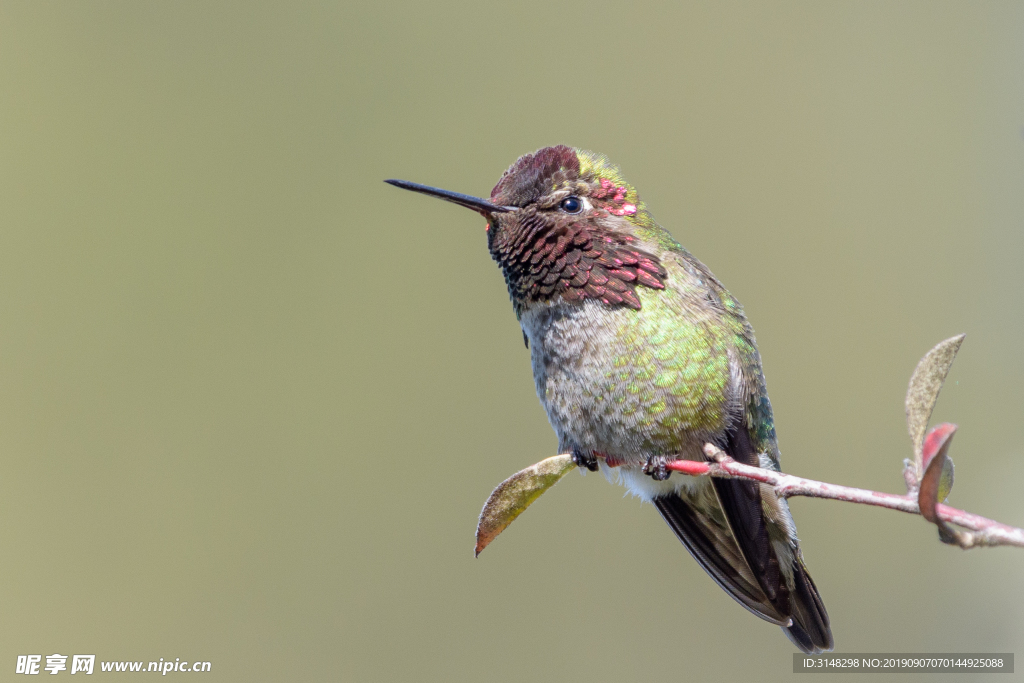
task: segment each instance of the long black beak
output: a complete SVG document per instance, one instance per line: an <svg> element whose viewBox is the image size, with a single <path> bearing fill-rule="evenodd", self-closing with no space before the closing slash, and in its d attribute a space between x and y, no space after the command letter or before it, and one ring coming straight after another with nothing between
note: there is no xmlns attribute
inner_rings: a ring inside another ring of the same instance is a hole
<svg viewBox="0 0 1024 683"><path fill-rule="evenodd" d="M514 211L518 207L496 205L484 199L420 184L402 180L389 179L384 182L400 188L443 199L476 211L487 217L496 213L504 213Z"/></svg>

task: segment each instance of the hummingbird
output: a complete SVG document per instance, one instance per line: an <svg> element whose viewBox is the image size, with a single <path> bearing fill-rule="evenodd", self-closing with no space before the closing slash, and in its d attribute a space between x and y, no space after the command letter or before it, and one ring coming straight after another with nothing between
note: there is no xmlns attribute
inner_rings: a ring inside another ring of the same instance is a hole
<svg viewBox="0 0 1024 683"><path fill-rule="evenodd" d="M502 272L530 357L538 396L559 441L559 452L572 454L574 464L621 482L633 495L652 503L691 555L722 589L753 614L781 627L790 640L806 654L833 649L829 617L805 565L789 506L771 487L746 480L688 476L665 468L675 459L706 460L704 444L713 444L740 463L779 471L780 456L772 412L754 333L741 306L710 270L655 221L635 189L604 155L559 144L520 157L502 176L486 199L401 180L386 180L392 185L452 202L481 214L486 220L487 246Z"/></svg>

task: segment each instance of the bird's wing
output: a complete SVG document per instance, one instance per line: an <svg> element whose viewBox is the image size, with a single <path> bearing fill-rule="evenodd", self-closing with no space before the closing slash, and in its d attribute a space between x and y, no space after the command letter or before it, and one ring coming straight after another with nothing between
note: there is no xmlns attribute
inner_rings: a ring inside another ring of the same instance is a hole
<svg viewBox="0 0 1024 683"><path fill-rule="evenodd" d="M742 556L769 604L780 614L789 615L789 590L780 570L779 559L772 545L762 505L762 498L759 484L748 480L715 478L711 480L720 506ZM725 452L738 462L756 467L760 466L758 454L752 443L745 419L735 421L728 433L724 447Z"/></svg>
<svg viewBox="0 0 1024 683"><path fill-rule="evenodd" d="M754 482L716 478L713 484L723 511L742 554L769 603L780 613L792 617L792 624L783 628L794 643L807 653L833 649L833 642L828 615L815 586L803 563L791 516L784 501L779 501L772 491ZM736 303L732 324L735 335L735 344L732 358L734 393L739 399L733 406L737 413L726 436L724 451L740 463L779 470L779 457L772 411L752 330Z"/></svg>

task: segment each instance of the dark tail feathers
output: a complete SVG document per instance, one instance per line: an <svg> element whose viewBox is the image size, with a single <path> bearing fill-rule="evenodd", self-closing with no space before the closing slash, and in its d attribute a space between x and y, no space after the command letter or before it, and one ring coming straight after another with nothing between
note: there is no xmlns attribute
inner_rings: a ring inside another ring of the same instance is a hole
<svg viewBox="0 0 1024 683"><path fill-rule="evenodd" d="M782 628L788 638L802 651L809 654L815 654L833 649L834 645L829 618L817 590L800 557L794 559L794 589L790 596L793 625Z"/></svg>

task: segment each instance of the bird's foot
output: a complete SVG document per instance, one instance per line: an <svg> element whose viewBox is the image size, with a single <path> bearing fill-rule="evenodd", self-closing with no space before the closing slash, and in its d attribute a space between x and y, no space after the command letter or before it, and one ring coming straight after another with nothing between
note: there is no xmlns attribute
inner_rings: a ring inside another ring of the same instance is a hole
<svg viewBox="0 0 1024 683"><path fill-rule="evenodd" d="M589 453L585 453L578 449L572 449L572 462L579 467L588 469L590 471L598 471L598 461L596 457Z"/></svg>
<svg viewBox="0 0 1024 683"><path fill-rule="evenodd" d="M658 455L649 457L643 468L643 472L651 477L656 481L663 481L668 479L671 473L666 466L669 461L668 456L662 455Z"/></svg>

